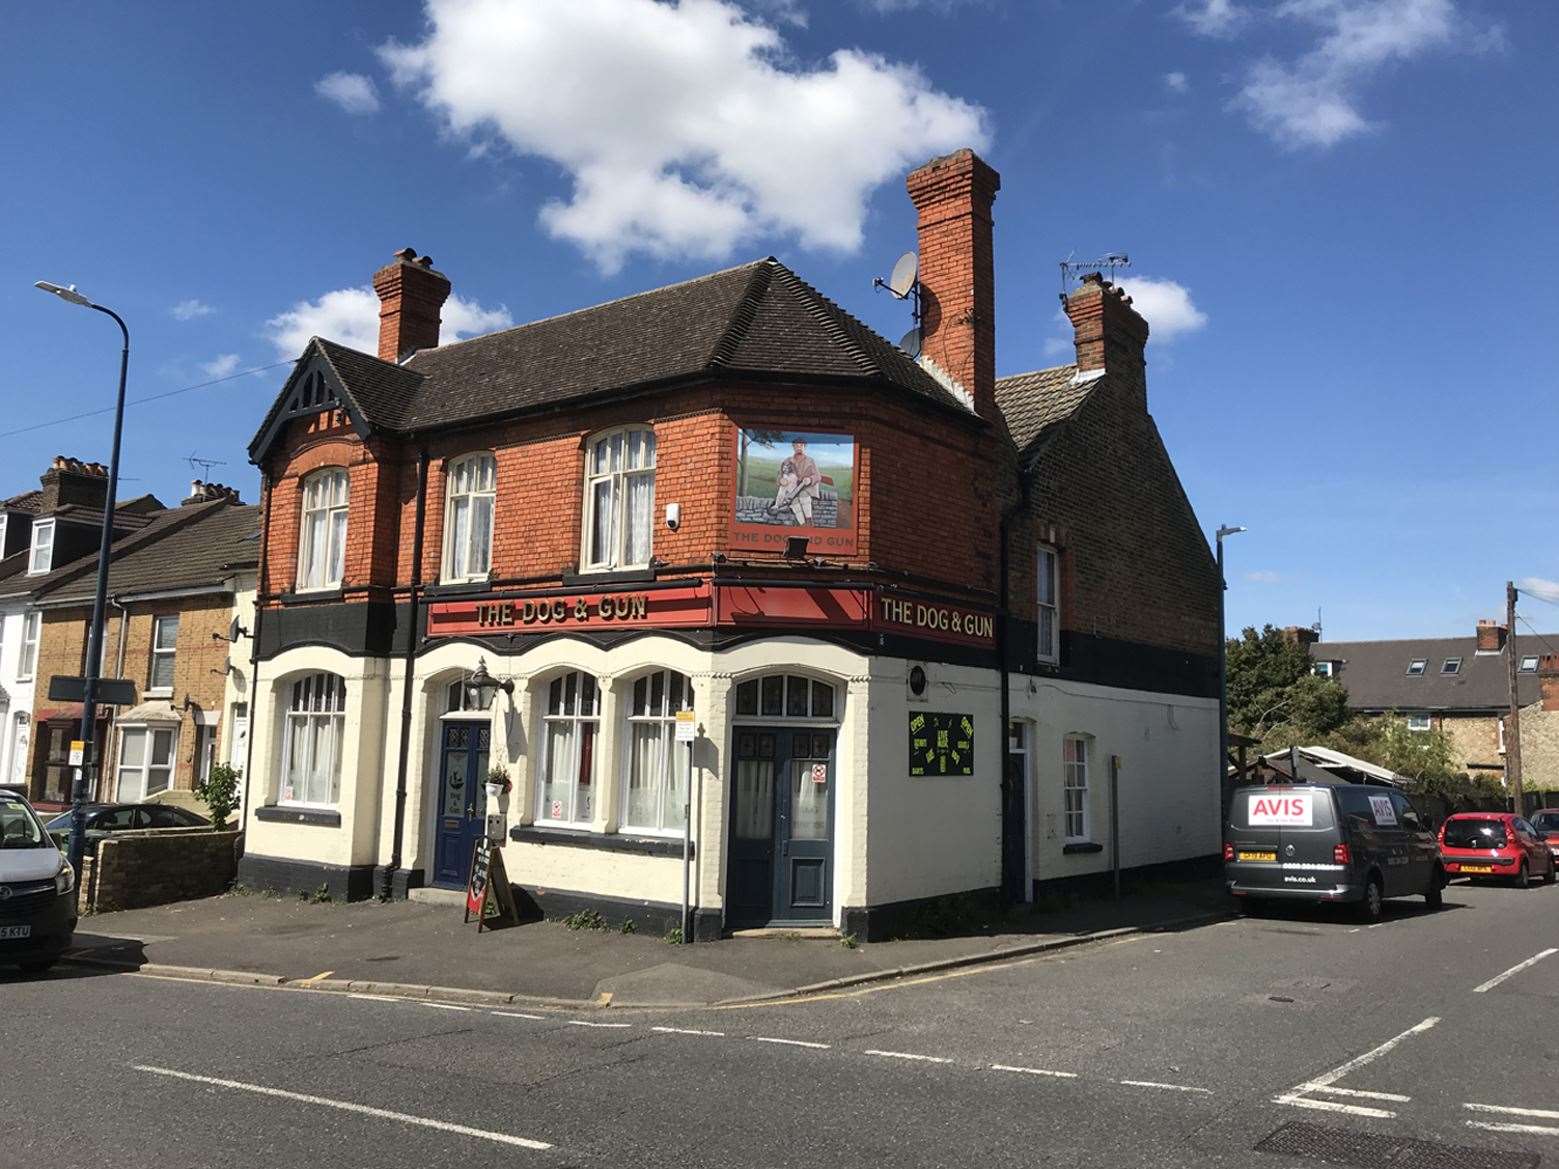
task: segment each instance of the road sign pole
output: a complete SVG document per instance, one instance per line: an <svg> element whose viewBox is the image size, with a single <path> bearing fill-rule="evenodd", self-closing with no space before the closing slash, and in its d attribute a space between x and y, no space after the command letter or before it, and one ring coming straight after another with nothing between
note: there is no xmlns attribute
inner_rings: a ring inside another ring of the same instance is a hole
<svg viewBox="0 0 1559 1169"><path fill-rule="evenodd" d="M681 939L684 944L692 941L692 925L690 917L691 893L691 841L693 817L692 787L693 783L693 750L697 732L696 716L690 708L676 712L674 743L685 743L687 748L687 767L684 794L684 826L682 868Z"/></svg>

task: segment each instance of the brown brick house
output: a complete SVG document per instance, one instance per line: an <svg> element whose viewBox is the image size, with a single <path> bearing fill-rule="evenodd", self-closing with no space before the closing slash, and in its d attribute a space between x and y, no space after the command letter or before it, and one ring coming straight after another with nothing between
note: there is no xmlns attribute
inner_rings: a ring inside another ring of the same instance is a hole
<svg viewBox="0 0 1559 1169"><path fill-rule="evenodd" d="M373 278L382 306L378 357L313 339L249 448L265 483L245 880L358 895L464 882L472 842L483 829L486 769L505 766L513 788L500 799L511 879L539 902L652 917L671 915L679 898L685 805L691 802L698 934L759 921L826 923L875 936L923 900L973 890L1027 895L1036 883L1103 872L1114 844L1128 868L1178 861L1217 850L1217 569L1146 406L1145 323L1116 288L1092 278L1066 299L1079 344L1075 365L998 379L992 223L997 174L967 150L932 162L908 177L919 228L922 349L917 359L886 342L773 257L450 346L437 343L448 279L409 248ZM672 715L690 704L701 727L691 766L671 736ZM1119 773L1120 808L1109 807L1110 772Z"/></svg>

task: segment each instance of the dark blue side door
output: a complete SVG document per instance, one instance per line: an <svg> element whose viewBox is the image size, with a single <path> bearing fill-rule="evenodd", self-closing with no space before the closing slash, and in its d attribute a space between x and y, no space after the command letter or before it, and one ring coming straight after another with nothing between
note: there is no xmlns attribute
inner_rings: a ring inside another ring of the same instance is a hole
<svg viewBox="0 0 1559 1169"><path fill-rule="evenodd" d="M469 877L469 867L475 842L485 829L485 780L488 769L491 729L487 722L447 721L442 724L440 759L439 800L435 848L434 885L451 888L463 888Z"/></svg>
<svg viewBox="0 0 1559 1169"><path fill-rule="evenodd" d="M737 727L734 734L735 764L728 866L727 922L734 927L775 923L826 923L832 916L832 867L836 731L830 730L775 727Z"/></svg>

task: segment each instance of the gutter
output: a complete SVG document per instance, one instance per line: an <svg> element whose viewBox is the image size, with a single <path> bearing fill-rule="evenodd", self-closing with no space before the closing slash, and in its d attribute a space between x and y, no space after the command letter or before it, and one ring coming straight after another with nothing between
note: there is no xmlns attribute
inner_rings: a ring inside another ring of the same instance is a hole
<svg viewBox="0 0 1559 1169"><path fill-rule="evenodd" d="M412 688L415 675L416 654L420 609L419 591L422 585L422 570L429 454L424 445L418 452L418 484L414 531L409 617L404 654L403 686L391 855L379 880L378 899L387 901L391 898L395 873L401 868L407 791L412 704Z"/></svg>

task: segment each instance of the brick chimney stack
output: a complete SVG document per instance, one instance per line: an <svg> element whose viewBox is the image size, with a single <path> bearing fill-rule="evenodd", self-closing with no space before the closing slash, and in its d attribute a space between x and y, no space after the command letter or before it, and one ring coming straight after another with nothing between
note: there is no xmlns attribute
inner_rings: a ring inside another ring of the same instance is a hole
<svg viewBox="0 0 1559 1169"><path fill-rule="evenodd" d="M1311 627L1287 626L1282 629L1281 634L1285 643L1303 648L1316 644L1319 640L1319 633Z"/></svg>
<svg viewBox="0 0 1559 1169"><path fill-rule="evenodd" d="M1000 185L999 174L970 150L964 149L928 162L907 176L907 189L918 215L919 280L921 287L921 361L935 367L970 395L975 412L986 419L995 419L995 322L992 206Z"/></svg>
<svg viewBox="0 0 1559 1169"><path fill-rule="evenodd" d="M1506 627L1490 619L1479 619L1476 628L1476 653L1498 653L1504 648L1507 632Z"/></svg>
<svg viewBox="0 0 1559 1169"><path fill-rule="evenodd" d="M1132 308L1132 299L1097 272L1083 276L1080 286L1064 299L1064 309L1074 328L1078 373L1102 372L1143 379L1145 346L1150 332L1147 321Z"/></svg>
<svg viewBox="0 0 1559 1169"><path fill-rule="evenodd" d="M182 507L221 500L226 500L233 504L242 504L238 489L214 482L205 482L197 479L191 481L189 494L182 502Z"/></svg>
<svg viewBox="0 0 1559 1169"><path fill-rule="evenodd" d="M92 509L102 509L106 503L108 470L105 465L94 462L85 462L68 456L56 455L47 471L40 478L42 497L39 508L39 516L54 514L61 506L74 505Z"/></svg>
<svg viewBox="0 0 1559 1169"><path fill-rule="evenodd" d="M1559 712L1559 654L1548 653L1541 655L1539 662L1539 678L1542 709L1546 712Z"/></svg>
<svg viewBox="0 0 1559 1169"><path fill-rule="evenodd" d="M405 248L396 253L392 262L374 274L373 287L380 300L379 358L396 364L419 349L434 348L439 344L441 309L451 290L451 284L447 277L432 268L430 257L417 255L414 249Z"/></svg>

